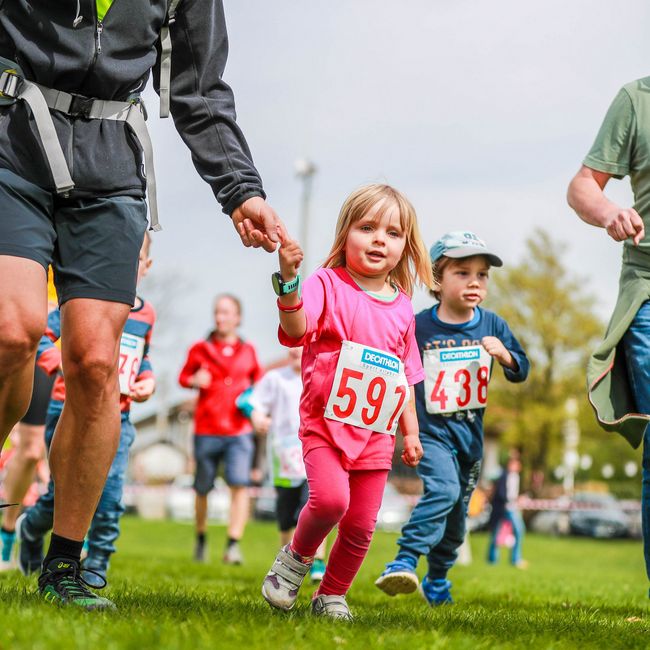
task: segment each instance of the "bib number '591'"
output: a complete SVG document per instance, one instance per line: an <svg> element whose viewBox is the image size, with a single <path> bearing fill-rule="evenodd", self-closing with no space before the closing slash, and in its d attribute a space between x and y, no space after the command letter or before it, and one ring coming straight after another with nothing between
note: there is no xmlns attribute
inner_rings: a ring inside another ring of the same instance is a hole
<svg viewBox="0 0 650 650"><path fill-rule="evenodd" d="M138 375L143 358L144 353L145 341L143 337L136 336L123 332L120 343L118 373L120 390L120 394L127 395L131 393L132 387Z"/></svg>
<svg viewBox="0 0 650 650"><path fill-rule="evenodd" d="M396 431L398 420L406 405L409 395L409 388L401 359L387 352L349 341L343 341L332 388L325 411L325 417L371 430L376 432L394 435Z"/></svg>
<svg viewBox="0 0 650 650"><path fill-rule="evenodd" d="M424 351L423 362L426 377L424 387L427 413L440 414L482 408L486 408L491 366L491 357L482 346L468 346Z"/></svg>

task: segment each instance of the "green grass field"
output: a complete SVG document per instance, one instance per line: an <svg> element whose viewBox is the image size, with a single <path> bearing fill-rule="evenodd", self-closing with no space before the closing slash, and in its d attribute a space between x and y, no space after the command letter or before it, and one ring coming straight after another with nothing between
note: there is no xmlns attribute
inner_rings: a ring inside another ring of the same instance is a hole
<svg viewBox="0 0 650 650"><path fill-rule="evenodd" d="M224 567L219 560L226 529L217 526L210 530L212 561L206 566L191 562L192 528L188 525L125 518L122 537L110 571L111 586L105 591L120 607L115 613L82 613L42 603L35 595L35 579L26 580L16 572L0 574L0 650L77 649L118 650L231 648L269 650L299 648L409 649L466 648L644 648L650 646L650 617L640 541L605 542L527 536L524 553L531 565L525 572L509 567L505 560L497 567L486 566L483 559L487 538L483 533L472 538L474 565L453 569L455 605L430 610L417 594L389 599L372 585L383 565L394 554L396 534L376 533L369 555L347 598L357 619L353 624L312 619L308 608L311 586L305 584L295 611L288 615L272 611L260 596L260 583L277 550L277 533L271 524L251 524L243 544L247 562L243 567Z"/></svg>

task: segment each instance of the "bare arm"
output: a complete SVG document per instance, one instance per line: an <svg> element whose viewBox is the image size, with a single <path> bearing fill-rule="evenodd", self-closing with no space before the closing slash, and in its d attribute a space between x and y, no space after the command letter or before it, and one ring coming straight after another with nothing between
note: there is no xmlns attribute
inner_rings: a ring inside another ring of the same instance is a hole
<svg viewBox="0 0 650 650"><path fill-rule="evenodd" d="M567 198L569 204L583 221L589 224L606 229L609 236L616 241L624 241L632 236L635 246L645 237L643 221L637 212L632 208L622 208L607 198L603 190L612 175L604 172L597 171L583 165L571 182L568 189Z"/></svg>
<svg viewBox="0 0 650 650"><path fill-rule="evenodd" d="M290 282L298 276L298 270L303 258L303 253L298 242L284 237L284 232L281 236L281 245L278 252L280 265L280 273L284 282ZM280 326L289 337L299 339L305 334L307 326L304 310L301 306L298 310L289 312L279 311ZM277 299L284 308L291 308L301 303L299 292L295 291Z"/></svg>
<svg viewBox="0 0 650 650"><path fill-rule="evenodd" d="M410 386L410 394L409 401L399 420L399 428L403 435L404 449L401 457L404 464L411 467L415 467L419 462L423 454L422 447L419 438L419 428L415 406L414 389Z"/></svg>

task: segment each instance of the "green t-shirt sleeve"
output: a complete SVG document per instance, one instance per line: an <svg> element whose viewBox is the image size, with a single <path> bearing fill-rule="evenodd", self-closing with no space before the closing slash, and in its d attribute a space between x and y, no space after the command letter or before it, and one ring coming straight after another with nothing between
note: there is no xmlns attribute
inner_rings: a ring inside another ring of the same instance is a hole
<svg viewBox="0 0 650 650"><path fill-rule="evenodd" d="M584 165L592 169L610 174L616 178L621 178L630 173L632 163L634 140L636 129L636 117L632 101L627 91L623 88L618 93L609 108L593 145L583 162Z"/></svg>

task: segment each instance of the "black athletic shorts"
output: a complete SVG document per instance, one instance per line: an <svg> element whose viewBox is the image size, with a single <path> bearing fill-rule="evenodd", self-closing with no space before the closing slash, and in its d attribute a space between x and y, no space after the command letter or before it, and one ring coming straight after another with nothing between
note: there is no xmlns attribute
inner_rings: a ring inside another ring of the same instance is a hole
<svg viewBox="0 0 650 650"><path fill-rule="evenodd" d="M282 533L295 528L300 512L308 500L309 496L308 482L306 480L297 487L276 487L277 500L276 505L277 520L279 529Z"/></svg>
<svg viewBox="0 0 650 650"><path fill-rule="evenodd" d="M145 199L125 196L89 198L64 198L29 182L7 169L0 169L0 254L25 258L38 262L47 270L49 263L53 266L54 280L60 305L72 298L92 298L134 305L138 258L147 224L147 210Z"/></svg>
<svg viewBox="0 0 650 650"><path fill-rule="evenodd" d="M27 411L21 420L22 423L35 426L41 425L45 425L47 410L49 403L54 382L56 378L56 373L49 375L37 366L35 370L32 397Z"/></svg>

